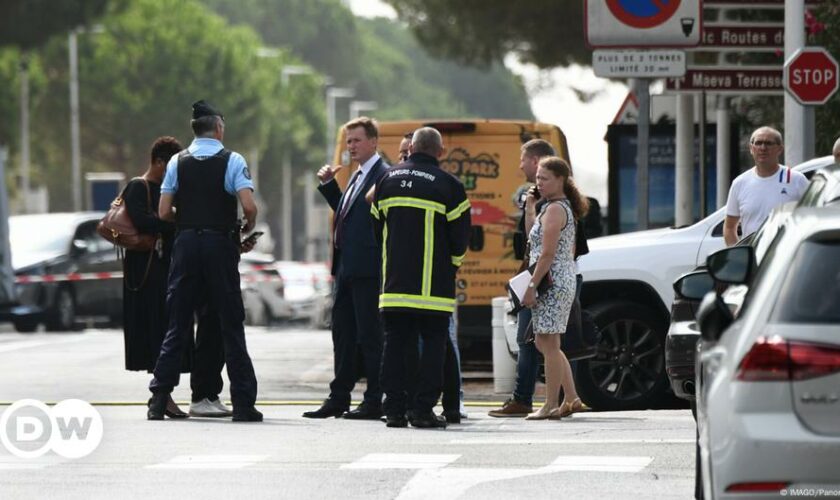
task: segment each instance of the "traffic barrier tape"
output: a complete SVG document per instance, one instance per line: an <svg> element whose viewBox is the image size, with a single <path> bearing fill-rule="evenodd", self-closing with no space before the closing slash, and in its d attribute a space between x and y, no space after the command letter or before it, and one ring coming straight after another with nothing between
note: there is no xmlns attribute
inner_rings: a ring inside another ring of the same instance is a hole
<svg viewBox="0 0 840 500"><path fill-rule="evenodd" d="M263 401L257 400L255 406L318 406L322 404L324 400L267 400ZM90 401L89 404L93 406L112 407L143 406L148 406L148 401ZM463 406L470 407L500 407L504 404L503 402L479 401L465 401ZM15 401L0 401L0 407L12 405ZM189 405L191 401L185 400L175 401L175 403L181 405ZM49 406L53 406L58 403L55 401L45 401L44 403ZM355 406L361 403L361 401L352 401L350 405ZM221 400L229 406L232 402ZM534 407L539 407L542 405L535 402Z"/></svg>
<svg viewBox="0 0 840 500"><path fill-rule="evenodd" d="M15 283L19 284L63 282L97 280L114 279L123 279L123 271L114 271L112 272L76 273L41 275L19 275L15 277ZM242 265L241 281L246 282L282 282L283 280L279 274L256 274L255 271L260 271L276 269L272 264L265 264L251 265Z"/></svg>

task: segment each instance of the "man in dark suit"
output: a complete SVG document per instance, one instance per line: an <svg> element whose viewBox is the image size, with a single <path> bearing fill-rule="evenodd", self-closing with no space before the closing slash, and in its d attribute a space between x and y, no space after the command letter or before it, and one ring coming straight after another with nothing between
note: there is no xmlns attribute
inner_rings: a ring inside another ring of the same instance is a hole
<svg viewBox="0 0 840 500"><path fill-rule="evenodd" d="M378 129L374 120L361 116L344 125L347 149L351 159L358 164L343 194L335 179L335 174L341 167L324 166L317 173L322 185L318 188L334 212L332 273L335 278L335 295L332 313L332 332L334 352L334 378L330 385L330 395L318 410L306 412L302 416L309 418L343 417L350 419L379 419L382 414L382 393L379 378L383 339L378 309L381 267L381 251L374 234L369 202L365 201L365 194L385 173L388 166L377 152ZM356 366L358 349L368 385L362 402L355 410L349 411L352 390L358 377Z"/></svg>

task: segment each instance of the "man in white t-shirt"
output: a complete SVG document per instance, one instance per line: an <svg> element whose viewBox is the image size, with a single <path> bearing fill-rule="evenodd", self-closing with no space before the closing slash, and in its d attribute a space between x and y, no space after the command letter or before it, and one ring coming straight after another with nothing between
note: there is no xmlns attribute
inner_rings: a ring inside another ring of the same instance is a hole
<svg viewBox="0 0 840 500"><path fill-rule="evenodd" d="M787 202L799 200L807 187L808 181L804 175L778 163L783 150L782 137L779 131L770 127L761 127L754 131L750 139L750 151L755 163L754 167L738 176L731 185L726 206L726 216L724 226L724 238L728 247L738 242L737 228L740 221L743 236L748 236L758 229L773 209Z"/></svg>
<svg viewBox="0 0 840 500"><path fill-rule="evenodd" d="M832 153L834 157L836 163L840 164L840 138L838 138L834 144L833 146Z"/></svg>

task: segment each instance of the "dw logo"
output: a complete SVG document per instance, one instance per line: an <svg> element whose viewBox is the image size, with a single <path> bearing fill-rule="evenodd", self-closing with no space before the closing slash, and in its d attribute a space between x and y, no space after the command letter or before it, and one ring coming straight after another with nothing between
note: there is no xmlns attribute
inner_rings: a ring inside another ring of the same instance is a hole
<svg viewBox="0 0 840 500"><path fill-rule="evenodd" d="M74 399L63 400L51 408L41 401L30 399L15 401L0 417L0 440L8 451L19 458L37 458L44 455L51 449L60 456L67 458L80 458L88 455L94 451L100 443L103 435L103 422L101 416L95 408L85 401Z"/></svg>

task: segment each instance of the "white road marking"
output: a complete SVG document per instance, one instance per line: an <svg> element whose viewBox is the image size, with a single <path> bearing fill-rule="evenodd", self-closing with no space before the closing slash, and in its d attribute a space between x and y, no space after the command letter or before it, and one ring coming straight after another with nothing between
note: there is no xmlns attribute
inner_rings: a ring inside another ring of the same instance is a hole
<svg viewBox="0 0 840 500"><path fill-rule="evenodd" d="M617 456L560 456L550 465L534 469L454 468L419 470L402 489L396 500L424 500L430 498L437 500L453 500L458 498L471 488L482 483L554 473L564 471L639 472L652 462L652 457Z"/></svg>
<svg viewBox="0 0 840 500"><path fill-rule="evenodd" d="M458 459L462 455L454 454L403 454L376 453L366 455L352 463L343 465L339 468L344 469L430 469L441 468L446 466Z"/></svg>
<svg viewBox="0 0 840 500"><path fill-rule="evenodd" d="M402 489L396 499L401 500L426 500L432 498L436 500L453 500L459 498L469 489L479 484L494 481L514 479L538 474L537 469L492 469L449 468L443 469L419 470Z"/></svg>
<svg viewBox="0 0 840 500"><path fill-rule="evenodd" d="M695 444L695 439L668 438L656 439L624 439L620 438L612 439L582 439L578 438L562 439L547 439L535 437L530 439L514 438L500 438L496 439L490 438L462 439L456 439L450 440L448 444L459 445L529 445L552 444L582 445L597 444Z"/></svg>
<svg viewBox="0 0 840 500"><path fill-rule="evenodd" d="M653 461L653 457L641 456L560 456L546 468L557 471L591 471L614 472L624 472L633 473L641 471Z"/></svg>
<svg viewBox="0 0 840 500"><path fill-rule="evenodd" d="M50 464L40 463L0 463L0 471L9 470L29 470L40 469L44 468Z"/></svg>
<svg viewBox="0 0 840 500"><path fill-rule="evenodd" d="M0 471L7 470L33 470L46 468L47 467L65 463L69 460L50 454L41 457L29 459L23 459L11 456L4 456L0 457Z"/></svg>
<svg viewBox="0 0 840 500"><path fill-rule="evenodd" d="M147 469L237 469L252 465L264 460L270 455L184 455L175 457L169 461L164 463L146 466Z"/></svg>

